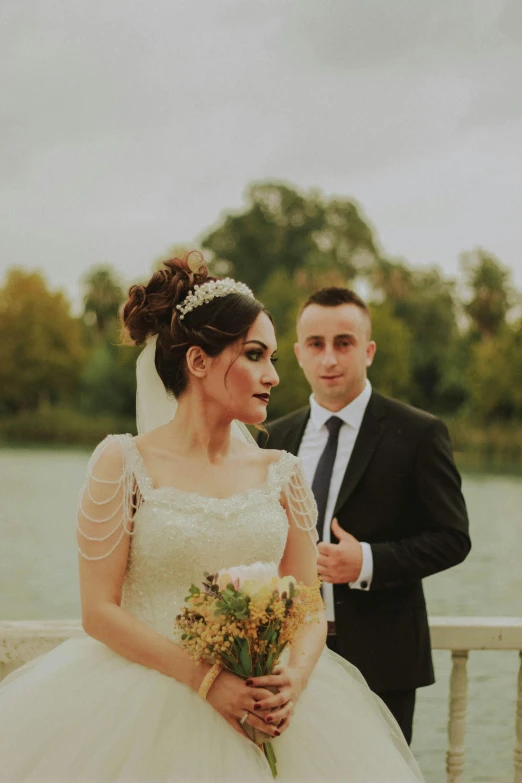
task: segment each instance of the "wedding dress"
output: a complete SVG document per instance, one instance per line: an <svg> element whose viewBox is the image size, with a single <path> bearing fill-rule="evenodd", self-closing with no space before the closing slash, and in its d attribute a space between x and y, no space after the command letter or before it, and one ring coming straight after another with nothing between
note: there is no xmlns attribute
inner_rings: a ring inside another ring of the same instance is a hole
<svg viewBox="0 0 522 783"><path fill-rule="evenodd" d="M22 667L0 684L0 780L4 783L231 783L269 783L273 778L261 749L235 731L214 708L186 685L120 656L89 636L72 639ZM143 623L172 639L174 620L191 584L200 582L203 572L259 561L281 561L290 524L309 529L314 520L315 505L297 457L282 451L279 461L270 466L265 484L221 500L171 487L154 487L132 435L115 435L100 444L90 460L80 512L86 554L93 559L105 557L127 532L131 534L130 551L123 589L122 606ZM391 714L380 700L372 694L356 668L325 648L295 709L290 728L274 741L280 782L406 783L423 778ZM98 464L107 449L120 454L121 474L100 482ZM115 527L117 500L134 507L132 526L125 517ZM290 514L281 506L281 493L286 493Z"/></svg>

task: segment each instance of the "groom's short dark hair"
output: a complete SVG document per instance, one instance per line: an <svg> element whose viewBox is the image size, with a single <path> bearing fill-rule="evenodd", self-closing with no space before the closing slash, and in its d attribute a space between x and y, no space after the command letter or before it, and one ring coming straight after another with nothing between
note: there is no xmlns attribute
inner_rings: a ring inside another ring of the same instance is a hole
<svg viewBox="0 0 522 783"><path fill-rule="evenodd" d="M345 304L350 304L354 305L366 313L371 322L370 312L367 305L353 290L341 287L328 287L320 289L309 296L300 309L298 319L308 306L315 304L325 307L336 307Z"/></svg>

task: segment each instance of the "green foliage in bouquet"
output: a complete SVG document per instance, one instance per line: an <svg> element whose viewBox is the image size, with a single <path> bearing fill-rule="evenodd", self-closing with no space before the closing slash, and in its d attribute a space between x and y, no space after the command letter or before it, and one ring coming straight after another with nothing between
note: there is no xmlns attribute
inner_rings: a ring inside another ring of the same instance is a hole
<svg viewBox="0 0 522 783"><path fill-rule="evenodd" d="M183 645L196 661L203 660L212 665L218 662L224 668L243 679L270 674L278 663L285 648L292 643L299 629L306 623L317 619L322 602L318 584L311 587L299 584L290 575L279 579L275 565L255 564L214 574L206 573L201 588L193 584L186 599L186 605L176 619L175 627ZM256 744L262 746L274 776L276 775L276 760L269 736L245 724L244 728Z"/></svg>

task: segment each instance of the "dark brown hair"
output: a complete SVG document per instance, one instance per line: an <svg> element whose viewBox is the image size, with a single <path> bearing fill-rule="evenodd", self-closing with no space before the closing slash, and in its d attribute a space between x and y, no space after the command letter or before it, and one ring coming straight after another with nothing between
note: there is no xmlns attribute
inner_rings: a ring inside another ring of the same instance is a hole
<svg viewBox="0 0 522 783"><path fill-rule="evenodd" d="M154 273L146 285L133 285L129 290L129 297L123 309L123 322L125 331L136 345L142 345L150 335L158 334L155 362L158 373L167 391L178 397L186 390L188 382L186 355L191 346L199 346L210 356L217 356L228 346L245 336L262 311L272 318L259 300L240 293L232 293L214 299L186 313L182 321L176 308L196 286L220 279L209 275L202 255L196 251L192 251L181 258L174 258L163 262L163 268Z"/></svg>
<svg viewBox="0 0 522 783"><path fill-rule="evenodd" d="M364 312L367 316L371 326L371 315L365 302L351 289L339 287L330 287L317 290L304 302L299 311L298 320L307 307L313 304L325 307L336 307L345 304L350 304L354 305Z"/></svg>

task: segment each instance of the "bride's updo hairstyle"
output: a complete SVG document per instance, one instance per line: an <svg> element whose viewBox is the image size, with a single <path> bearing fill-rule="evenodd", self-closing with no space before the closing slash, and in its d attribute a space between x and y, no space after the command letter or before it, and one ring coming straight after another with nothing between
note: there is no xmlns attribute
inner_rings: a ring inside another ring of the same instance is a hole
<svg viewBox="0 0 522 783"><path fill-rule="evenodd" d="M177 398L186 390L188 382L186 355L190 346L199 346L210 356L217 356L229 345L245 337L261 312L265 312L272 321L271 316L260 301L250 296L234 292L214 299L186 312L182 319L176 306L181 304L196 286L220 279L209 275L202 255L196 251L192 251L181 258L175 258L163 262L163 268L154 273L146 285L133 285L129 290L129 297L123 309L123 321L125 332L136 345L143 345L149 336L158 335L155 359L156 369L166 389Z"/></svg>

